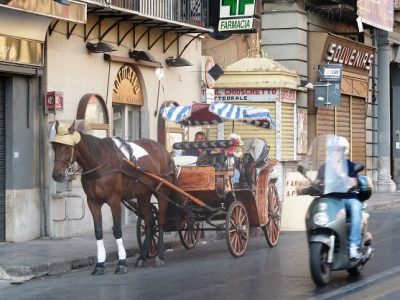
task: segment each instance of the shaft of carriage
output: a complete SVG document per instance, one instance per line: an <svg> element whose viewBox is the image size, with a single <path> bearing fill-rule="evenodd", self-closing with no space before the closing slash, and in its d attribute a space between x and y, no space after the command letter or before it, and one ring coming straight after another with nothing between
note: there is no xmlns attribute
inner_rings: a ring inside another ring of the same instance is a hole
<svg viewBox="0 0 400 300"><path fill-rule="evenodd" d="M210 211L211 212L217 212L222 209L220 208L214 208L208 205L199 199L195 197L184 191L172 183L164 179L159 176L144 170L141 170L137 165L126 159L123 160L132 167L139 171L146 176L159 182L159 184L155 190L155 192L163 185L178 193L182 196L199 206L204 208Z"/></svg>

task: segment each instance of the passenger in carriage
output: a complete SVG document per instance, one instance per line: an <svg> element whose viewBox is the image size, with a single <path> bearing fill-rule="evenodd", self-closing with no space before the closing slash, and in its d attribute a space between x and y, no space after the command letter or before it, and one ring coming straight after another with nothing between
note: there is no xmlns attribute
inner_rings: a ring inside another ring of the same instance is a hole
<svg viewBox="0 0 400 300"><path fill-rule="evenodd" d="M198 156L205 150L203 149L199 149L193 148L195 149L189 149L184 151L183 154L183 155L194 156ZM197 131L194 138L194 142L200 142L208 140L206 138L206 137L205 133L202 131Z"/></svg>

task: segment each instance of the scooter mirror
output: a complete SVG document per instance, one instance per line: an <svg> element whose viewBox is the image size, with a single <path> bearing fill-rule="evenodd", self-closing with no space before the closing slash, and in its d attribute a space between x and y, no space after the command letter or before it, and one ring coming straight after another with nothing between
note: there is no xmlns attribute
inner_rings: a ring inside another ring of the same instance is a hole
<svg viewBox="0 0 400 300"><path fill-rule="evenodd" d="M355 172L354 176L355 175L364 169L365 165L364 167L364 164L355 164L354 169L354 174Z"/></svg>

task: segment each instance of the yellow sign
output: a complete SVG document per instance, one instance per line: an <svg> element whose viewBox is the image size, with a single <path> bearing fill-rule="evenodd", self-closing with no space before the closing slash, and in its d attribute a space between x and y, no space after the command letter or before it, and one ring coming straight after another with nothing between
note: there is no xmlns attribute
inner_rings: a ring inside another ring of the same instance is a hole
<svg viewBox="0 0 400 300"><path fill-rule="evenodd" d="M0 61L23 64L43 66L43 58L42 54L43 44L40 42L22 39L16 38L0 35Z"/></svg>
<svg viewBox="0 0 400 300"><path fill-rule="evenodd" d="M117 74L114 82L113 89L112 102L117 103L135 105L143 105L143 95L140 80L136 71L131 66L125 65L120 68Z"/></svg>

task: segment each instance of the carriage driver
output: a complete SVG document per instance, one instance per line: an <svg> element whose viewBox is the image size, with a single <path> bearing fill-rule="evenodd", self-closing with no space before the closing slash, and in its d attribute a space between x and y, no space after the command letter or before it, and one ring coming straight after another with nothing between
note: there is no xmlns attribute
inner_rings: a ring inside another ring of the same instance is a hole
<svg viewBox="0 0 400 300"><path fill-rule="evenodd" d="M188 149L183 152L183 155L194 156L198 156L205 150L203 149ZM194 138L194 142L200 142L208 140L206 138L206 137L205 133L202 131L197 131Z"/></svg>

